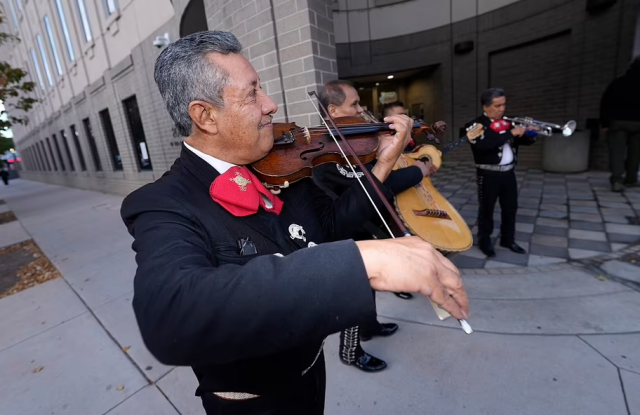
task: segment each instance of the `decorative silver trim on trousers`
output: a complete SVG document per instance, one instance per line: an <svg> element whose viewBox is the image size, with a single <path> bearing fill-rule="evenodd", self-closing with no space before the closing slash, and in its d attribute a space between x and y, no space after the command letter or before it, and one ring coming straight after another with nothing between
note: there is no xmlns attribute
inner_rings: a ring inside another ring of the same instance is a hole
<svg viewBox="0 0 640 415"><path fill-rule="evenodd" d="M213 394L227 400L246 400L258 398L261 396L248 393L236 392L213 392ZM325 337L313 361L310 366L303 371L301 375L303 376L313 367L320 355L323 349L327 337Z"/></svg>
<svg viewBox="0 0 640 415"><path fill-rule="evenodd" d="M513 164L503 165L492 165L478 164L475 166L479 169L493 171L497 171L502 172L512 170L515 166L514 162Z"/></svg>
<svg viewBox="0 0 640 415"><path fill-rule="evenodd" d="M248 393L236 392L213 392L213 394L227 400L246 400L258 398L261 396Z"/></svg>
<svg viewBox="0 0 640 415"><path fill-rule="evenodd" d="M344 330L344 344L340 352L342 360L349 364L355 363L356 357L356 351L359 344L359 327L355 326Z"/></svg>
<svg viewBox="0 0 640 415"><path fill-rule="evenodd" d="M310 366L302 372L302 376L303 376L313 367L321 353L323 349L326 339L326 337L325 336L316 356Z"/></svg>

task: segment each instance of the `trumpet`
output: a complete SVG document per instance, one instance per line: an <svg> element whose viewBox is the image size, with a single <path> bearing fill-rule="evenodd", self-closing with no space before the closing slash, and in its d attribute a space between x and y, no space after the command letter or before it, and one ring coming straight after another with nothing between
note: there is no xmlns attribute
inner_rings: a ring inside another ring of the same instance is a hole
<svg viewBox="0 0 640 415"><path fill-rule="evenodd" d="M561 125L546 122L536 121L529 117L517 117L511 118L507 117L503 117L504 120L509 121L516 127L528 128L531 127L541 135L550 136L555 132L561 132L566 137L571 136L576 128L576 122L573 120L568 121L564 126L559 126Z"/></svg>

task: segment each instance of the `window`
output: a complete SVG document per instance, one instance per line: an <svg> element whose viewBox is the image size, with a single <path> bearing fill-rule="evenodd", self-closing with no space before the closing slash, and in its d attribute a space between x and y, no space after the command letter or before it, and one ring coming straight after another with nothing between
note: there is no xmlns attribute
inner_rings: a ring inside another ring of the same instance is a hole
<svg viewBox="0 0 640 415"><path fill-rule="evenodd" d="M90 42L92 39L92 35L88 17L84 0L76 0L81 21L83 30L84 37L86 42Z"/></svg>
<svg viewBox="0 0 640 415"><path fill-rule="evenodd" d="M48 16L45 15L44 20L48 38L56 66L57 72L62 77L63 73L58 53L56 45L54 39L50 23Z"/></svg>
<svg viewBox="0 0 640 415"><path fill-rule="evenodd" d="M44 152L44 148L42 142L40 142L36 144L37 149L40 160L43 167L43 171L44 171L46 167L46 170L51 170L48 159L46 157L46 153Z"/></svg>
<svg viewBox="0 0 640 415"><path fill-rule="evenodd" d="M54 85L47 59L42 40L40 35L36 35L38 45L43 62L43 63L49 84L52 86Z"/></svg>
<svg viewBox="0 0 640 415"><path fill-rule="evenodd" d="M17 27L19 26L17 17L13 4L13 0L8 0L9 7L11 12L13 21L15 28L19 28Z"/></svg>
<svg viewBox="0 0 640 415"><path fill-rule="evenodd" d="M70 128L75 147L77 152L80 164L81 171L85 171L87 170L85 161L81 146L79 140L79 136L77 131L75 125L71 125Z"/></svg>
<svg viewBox="0 0 640 415"><path fill-rule="evenodd" d="M53 153L49 138L46 138L47 147L49 151L49 155L50 155L53 166L56 171L58 170L57 164ZM55 139L55 136L54 137Z"/></svg>
<svg viewBox="0 0 640 415"><path fill-rule="evenodd" d="M82 121L89 146L96 171L102 171L101 163L94 136L93 135L90 119L88 117Z"/></svg>
<svg viewBox="0 0 640 415"><path fill-rule="evenodd" d="M138 160L138 166L140 170L151 170L152 168L151 161L147 150L146 139L136 97L133 96L123 101L123 105L125 109L126 118L128 123L129 129Z"/></svg>
<svg viewBox="0 0 640 415"><path fill-rule="evenodd" d="M38 162L33 152L33 151L32 147L29 147L28 152L30 162L30 166L31 164L33 170L39 170Z"/></svg>
<svg viewBox="0 0 640 415"><path fill-rule="evenodd" d="M57 155L61 165L61 170L65 172L66 168L63 157L62 156L57 138L55 134L52 135L52 136ZM55 166L55 162L54 160L54 164Z"/></svg>
<svg viewBox="0 0 640 415"><path fill-rule="evenodd" d="M56 6L59 18L63 32L67 49L68 57L70 61L75 61L75 57L73 51L73 49L69 33L63 8L60 0L56 0Z"/></svg>
<svg viewBox="0 0 640 415"><path fill-rule="evenodd" d="M104 7L105 9L105 13L107 17L111 15L116 12L118 8L118 4L117 0L103 0Z"/></svg>
<svg viewBox="0 0 640 415"><path fill-rule="evenodd" d="M64 130L61 130L60 132L62 140L63 145L65 149L65 152L67 156L69 163L70 167L70 171L75 171L75 166L70 150L67 139L66 134Z"/></svg>
<svg viewBox="0 0 640 415"><path fill-rule="evenodd" d="M114 170L122 170L123 168L122 162L113 128L110 117L108 109L105 109L99 113L105 137L106 137L109 151L112 161Z"/></svg>
<svg viewBox="0 0 640 415"><path fill-rule="evenodd" d="M33 49L30 49L30 53L32 58L33 64L35 68L38 80L39 85L43 91L44 89L42 75L40 71L38 60L36 55Z"/></svg>

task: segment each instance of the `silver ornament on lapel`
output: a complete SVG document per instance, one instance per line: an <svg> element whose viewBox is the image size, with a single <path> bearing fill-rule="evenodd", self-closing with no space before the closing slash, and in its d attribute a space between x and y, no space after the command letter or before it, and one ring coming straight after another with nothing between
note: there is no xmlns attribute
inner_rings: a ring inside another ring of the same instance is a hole
<svg viewBox="0 0 640 415"><path fill-rule="evenodd" d="M306 241L305 232L302 226L296 224L292 224L289 226L289 230L291 239L302 239L305 243Z"/></svg>

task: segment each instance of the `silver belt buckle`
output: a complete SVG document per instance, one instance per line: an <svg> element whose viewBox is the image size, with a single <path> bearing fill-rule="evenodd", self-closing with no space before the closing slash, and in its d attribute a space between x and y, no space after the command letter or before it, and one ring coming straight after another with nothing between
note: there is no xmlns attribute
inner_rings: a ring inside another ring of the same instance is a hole
<svg viewBox="0 0 640 415"><path fill-rule="evenodd" d="M230 400L238 400L236 401L248 400L258 398L261 396L248 393L234 392L213 392L213 394L223 399Z"/></svg>
<svg viewBox="0 0 640 415"><path fill-rule="evenodd" d="M511 170L514 166L513 162L512 164L506 165L486 165L480 164L476 165L477 168L485 170L502 172Z"/></svg>

